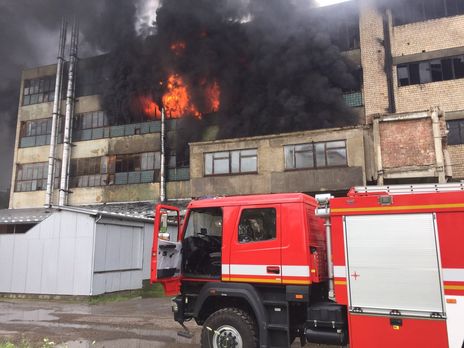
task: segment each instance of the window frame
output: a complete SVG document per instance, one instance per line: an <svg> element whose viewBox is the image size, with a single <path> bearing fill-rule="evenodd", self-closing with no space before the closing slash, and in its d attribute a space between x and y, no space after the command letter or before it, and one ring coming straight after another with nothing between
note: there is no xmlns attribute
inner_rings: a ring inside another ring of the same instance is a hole
<svg viewBox="0 0 464 348"><path fill-rule="evenodd" d="M347 142L345 138L340 140L334 140L322 142L301 143L293 144L287 144L283 146L284 154L284 163L285 171L310 170L329 168L348 167L348 159ZM331 150L338 150L343 148L345 151L345 164L329 165L328 154ZM312 166L300 167L296 167L296 159L295 154L298 152L300 153L305 152L312 152L312 159L313 161ZM324 161L325 165L318 165L316 145L324 145ZM286 148L291 148L289 147L293 147L293 157L292 168L288 168L287 165ZM297 146L310 146L312 147L311 151L294 151ZM332 147L328 148L326 144L334 143L338 142L343 142L345 146L341 147Z"/></svg>
<svg viewBox="0 0 464 348"><path fill-rule="evenodd" d="M240 210L239 216L235 231L235 241L240 245L249 245L253 243L260 243L273 242L279 239L279 211L277 206L271 206L264 205L262 206L243 206ZM275 229L274 232L274 237L272 238L260 240L240 241L240 228L242 220L243 215L245 211L254 210L270 210L271 208L274 212L274 225Z"/></svg>
<svg viewBox="0 0 464 348"><path fill-rule="evenodd" d="M455 56L450 56L427 60L418 61L400 64L396 65L397 83L398 88L416 85L421 85L431 83L449 81L456 80L464 78L464 72L460 71L462 76L459 76L459 69L455 66L459 64L458 60L461 60L464 69L464 55L459 55ZM426 69L430 74L430 81L421 82L421 65L427 65ZM417 65L418 74L417 78L418 82L413 82L411 75L412 66L414 66ZM400 78L399 70L405 68L407 71L407 84L402 84L400 80L406 80L406 77ZM445 73L444 66L450 63L448 72L451 73L452 78L447 78L448 74ZM434 79L434 72L436 75L439 71L442 79ZM438 68L438 63L434 68L432 63L437 61L441 62Z"/></svg>
<svg viewBox="0 0 464 348"><path fill-rule="evenodd" d="M25 106L32 105L49 102L54 102L54 97L55 87L56 75L47 75L32 79L24 79L23 82L21 106Z"/></svg>
<svg viewBox="0 0 464 348"><path fill-rule="evenodd" d="M21 163L16 165L15 177L14 186L14 192L31 192L42 191L46 190L46 187L48 175L48 162L34 162L30 163ZM60 178L61 160L56 160L55 164L54 177L53 184L55 188L58 186L59 176ZM30 189L23 189L23 185L30 185ZM35 189L31 188L34 186L35 181ZM40 186L37 184L41 182ZM20 189L17 188L19 184ZM39 172L41 173L39 178Z"/></svg>
<svg viewBox="0 0 464 348"><path fill-rule="evenodd" d="M449 3L453 0L442 0L436 1L435 5L441 3L440 9L442 13L433 12L433 8L434 4L429 0L416 0L415 4L410 2L409 4L403 3L396 7L391 8L393 22L393 26L399 26L417 23L436 19L456 16L464 14L464 4L459 5L459 0L454 2L454 12L452 9L452 4ZM416 17L412 18L411 13L415 13ZM406 14L409 15L409 18L403 17ZM412 7L416 5L416 9ZM397 15L401 13L403 16Z"/></svg>
<svg viewBox="0 0 464 348"><path fill-rule="evenodd" d="M464 143L464 119L458 119L454 120L448 120L447 123L447 130L449 131L448 136L448 145L452 146L456 146L463 145ZM459 138L458 142L451 142L449 141L450 137L451 129L455 128L450 126L452 125L450 124L457 124L457 125L458 133L457 137Z"/></svg>
<svg viewBox="0 0 464 348"><path fill-rule="evenodd" d="M246 148L242 149L227 150L221 151L207 152L203 153L203 172L204 176L223 176L238 175L257 174L259 166L258 159L258 148ZM242 171L242 159L247 159L250 158L256 158L256 170L250 171ZM228 159L228 171L225 173L215 173L215 160L225 160ZM232 154L238 152L238 171L233 170L232 158ZM211 172L212 173L208 174L206 168L207 158L208 154L212 156L211 163ZM255 155L244 155L241 153L247 151L255 151ZM222 157L215 158L215 154L224 154L228 153Z"/></svg>

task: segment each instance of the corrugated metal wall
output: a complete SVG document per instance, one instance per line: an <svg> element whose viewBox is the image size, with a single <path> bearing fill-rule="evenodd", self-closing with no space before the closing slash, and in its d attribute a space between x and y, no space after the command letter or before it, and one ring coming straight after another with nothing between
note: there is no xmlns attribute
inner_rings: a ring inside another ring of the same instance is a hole
<svg viewBox="0 0 464 348"><path fill-rule="evenodd" d="M92 272L92 256L94 233L94 218L88 215L62 211L53 214L24 234L0 235L0 292L9 293L46 294L73 295L90 295Z"/></svg>
<svg viewBox="0 0 464 348"><path fill-rule="evenodd" d="M94 276L92 294L95 295L103 293L123 290L138 289L142 287L142 280L150 278L150 268L153 226L152 224L132 222L130 224L121 222L116 220L101 220L96 226L95 249Z"/></svg>
<svg viewBox="0 0 464 348"><path fill-rule="evenodd" d="M142 280L150 278L150 270L153 224L128 220L114 219L101 219L96 222L96 217L83 213L68 211L57 211L24 234L0 234L0 293L46 294L67 295L97 295L101 293L142 288Z"/></svg>

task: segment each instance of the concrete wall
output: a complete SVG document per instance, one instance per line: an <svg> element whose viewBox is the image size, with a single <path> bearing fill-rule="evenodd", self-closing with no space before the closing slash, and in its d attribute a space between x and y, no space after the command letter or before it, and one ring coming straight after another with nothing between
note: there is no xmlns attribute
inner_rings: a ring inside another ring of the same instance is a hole
<svg viewBox="0 0 464 348"><path fill-rule="evenodd" d="M462 34L464 30L464 15L440 18L397 26L393 26L393 35L394 39L392 47L394 56L400 56L456 47L464 46L464 38Z"/></svg>
<svg viewBox="0 0 464 348"><path fill-rule="evenodd" d="M87 215L63 212L53 214L45 220L24 234L16 234L0 235L0 292L9 293L75 295L91 295L92 271L93 267L92 262L94 235L94 219Z"/></svg>
<svg viewBox="0 0 464 348"><path fill-rule="evenodd" d="M382 19L382 14L375 4L376 0L360 0L360 33L361 55L361 61L363 70L364 98L366 118L366 122L370 123L372 115L377 114L382 114L388 112L388 93L387 80L385 72L385 48L382 43L384 37Z"/></svg>
<svg viewBox="0 0 464 348"><path fill-rule="evenodd" d="M456 55L456 48L464 48L464 16L458 16L442 18L397 26L392 26L391 14L387 13L391 45L391 54L394 60L400 58L404 61L409 55L413 57L411 61L427 60L433 54L441 50L441 56ZM374 0L360 0L360 22L361 56L364 78L364 90L365 106L367 121L371 122L371 116L375 114L382 114L388 112L388 94L385 63L385 56L383 20L383 12L374 4ZM391 72L393 77L393 86L397 113L421 111L438 105L444 111L464 110L464 79L429 83L425 84L399 87L397 78L396 65L394 65Z"/></svg>
<svg viewBox="0 0 464 348"><path fill-rule="evenodd" d="M361 185L365 183L366 171L364 140L364 131L363 127L353 128L331 129L301 132L286 134L208 142L191 144L190 151L190 171L192 196L197 196L213 194L218 195L230 195L281 192L307 192L346 189L354 185ZM323 168L319 169L285 170L284 151L284 145L326 141L346 140L348 167ZM204 153L228 150L246 149L249 148L258 148L258 174L248 174L212 176L204 177Z"/></svg>
<svg viewBox="0 0 464 348"><path fill-rule="evenodd" d="M159 133L146 134L75 142L71 154L72 158L83 158L156 151L160 151L160 138ZM69 204L77 205L112 202L142 201L159 199L159 183L152 183L148 184L122 185L82 188L72 188L72 192L69 197ZM16 165L13 169L12 191L10 197L10 208L26 208L43 206L45 199L45 191L25 192L14 192L14 182L16 175ZM15 150L15 163L48 162L49 145L35 147L19 148L17 143ZM52 109L52 103L43 103L20 108L17 130L17 142L19 138L19 130L21 121L51 117ZM99 96L80 97L76 105L76 113L101 110L101 102ZM188 181L184 182L174 182L168 183L167 192L170 199L190 197L190 186ZM62 145L57 145L57 158L61 157ZM24 74L28 78L35 77L28 69ZM55 189L55 203L58 195ZM40 69L36 73L44 73Z"/></svg>

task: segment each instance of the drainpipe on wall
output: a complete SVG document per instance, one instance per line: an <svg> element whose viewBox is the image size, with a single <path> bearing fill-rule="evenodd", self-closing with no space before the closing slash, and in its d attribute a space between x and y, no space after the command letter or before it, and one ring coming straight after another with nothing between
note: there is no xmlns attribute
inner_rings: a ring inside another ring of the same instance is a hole
<svg viewBox="0 0 464 348"><path fill-rule="evenodd" d="M388 113L396 113L395 91L394 87L393 74L393 61L391 43L391 36L390 32L391 24L391 17L390 10L385 9L382 16L383 24L383 33L384 38L383 42L384 50L384 69L386 76L387 80L388 102L389 100Z"/></svg>
<svg viewBox="0 0 464 348"><path fill-rule="evenodd" d="M165 161L165 113L164 106L161 110L161 130L160 137L161 137L160 141L161 145L160 162L160 201L165 203L166 199L166 184Z"/></svg>
<svg viewBox="0 0 464 348"><path fill-rule="evenodd" d="M77 18L75 18L72 29L70 51L70 58L68 76L68 81L66 103L65 125L64 129L63 150L61 173L60 183L59 204L60 206L67 205L68 195L69 173L69 168L71 153L71 143L72 139L71 134L72 121L74 109L75 93L75 73L77 66L77 53L79 30L79 26Z"/></svg>
<svg viewBox="0 0 464 348"><path fill-rule="evenodd" d="M58 51L56 77L54 99L51 130L49 154L46 192L45 206L51 206L53 203L53 194L56 157L57 129L58 121L61 116L62 81L64 65L64 54L66 42L67 30L67 20L63 17L61 26Z"/></svg>
<svg viewBox="0 0 464 348"><path fill-rule="evenodd" d="M431 111L432 129L433 136L434 142L434 147L436 159L436 170L438 177L439 183L446 183L445 166L444 162L443 145L442 141L443 137L441 133L439 115L439 109L434 107Z"/></svg>
<svg viewBox="0 0 464 348"><path fill-rule="evenodd" d="M374 147L374 151L377 174L377 185L383 185L384 183L384 175L382 159L382 155L380 137L380 115L375 115L373 121L373 133Z"/></svg>

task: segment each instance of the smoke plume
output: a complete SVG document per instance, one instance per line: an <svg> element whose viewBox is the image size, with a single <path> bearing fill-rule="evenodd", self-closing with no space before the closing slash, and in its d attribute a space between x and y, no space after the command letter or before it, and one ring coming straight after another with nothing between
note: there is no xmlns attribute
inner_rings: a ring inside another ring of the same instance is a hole
<svg viewBox="0 0 464 348"><path fill-rule="evenodd" d="M0 4L0 56L2 63L0 67L0 147L2 173L10 173L19 93L20 71L25 67L54 63L56 58L59 25L62 16L77 15L80 21L81 34L79 52L80 57L110 52L104 59L107 68L103 92L103 103L113 124L131 121L139 108L134 108L134 103L144 96L160 106L170 85L170 77L174 76L188 89L191 106L178 125L179 135L178 150L186 147L186 142L204 139L204 129L214 124L219 138L244 136L348 125L356 122L354 114L342 101L342 90L356 89L356 81L352 73L353 67L347 65L339 50L331 41L322 18L316 15L306 0L162 0L158 6L158 0L46 0L39 1L17 0ZM8 187L10 178L4 174L0 179L0 186ZM157 17L154 27L149 21ZM217 99L213 104L211 94Z"/></svg>
<svg viewBox="0 0 464 348"><path fill-rule="evenodd" d="M185 148L185 142L203 139L202 129L213 123L219 127L219 138L236 137L348 125L356 122L354 114L343 102L342 91L356 88L356 81L352 73L353 67L348 66L337 47L332 44L322 19L307 6L303 8L302 1L282 0L196 0L193 6L191 0L164 0L157 11L156 32L154 36L122 43L108 63L114 69L106 85L104 97L105 107L114 118L122 119L133 113L133 101L138 96L150 96L159 106L170 75L180 75L191 92L192 103L204 117L198 121L194 116L181 118L178 129L182 134L178 147ZM208 106L205 102L205 87L217 83L220 89L220 108L208 118Z"/></svg>

